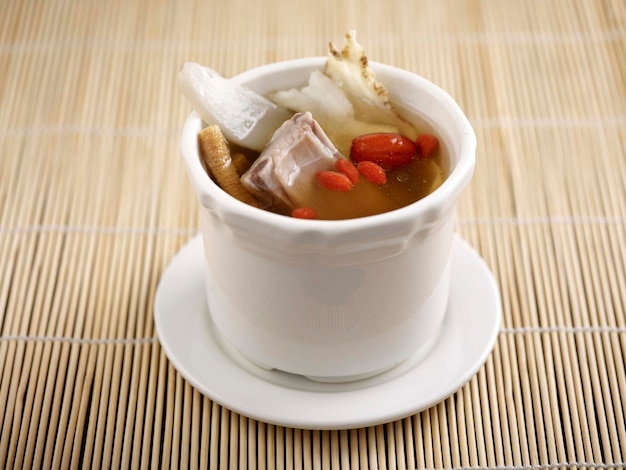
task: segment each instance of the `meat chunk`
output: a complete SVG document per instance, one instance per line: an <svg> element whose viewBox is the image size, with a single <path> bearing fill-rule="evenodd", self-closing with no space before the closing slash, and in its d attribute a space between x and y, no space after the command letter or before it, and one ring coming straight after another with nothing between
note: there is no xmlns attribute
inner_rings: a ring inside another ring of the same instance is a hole
<svg viewBox="0 0 626 470"><path fill-rule="evenodd" d="M279 203L291 208L296 207L304 201L309 193L314 182L314 176L316 172L334 167L335 162L341 155L322 129L313 118L310 112L296 113L280 127L273 135L266 147L248 171L242 176L241 180L245 187L261 200L273 205Z"/></svg>

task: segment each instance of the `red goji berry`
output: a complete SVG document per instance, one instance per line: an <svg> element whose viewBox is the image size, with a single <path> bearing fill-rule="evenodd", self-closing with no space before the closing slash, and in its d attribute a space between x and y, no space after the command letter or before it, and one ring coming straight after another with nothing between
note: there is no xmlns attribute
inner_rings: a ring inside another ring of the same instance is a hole
<svg viewBox="0 0 626 470"><path fill-rule="evenodd" d="M369 181L377 185L381 185L386 184L386 174L383 168L377 164L373 162L369 161L362 161L357 164L357 168L360 174Z"/></svg>
<svg viewBox="0 0 626 470"><path fill-rule="evenodd" d="M378 164L385 169L394 169L408 165L416 155L417 148L416 143L407 137L392 133L375 133L358 136L352 142L350 156L353 162L357 163L361 161L370 161Z"/></svg>
<svg viewBox="0 0 626 470"><path fill-rule="evenodd" d="M315 219L317 215L315 210L313 208L309 207L300 207L293 209L292 214L291 212L292 217L296 218L305 219Z"/></svg>
<svg viewBox="0 0 626 470"><path fill-rule="evenodd" d="M338 191L343 192L352 190L353 184L350 180L345 174L334 171L326 170L317 172L316 175L320 183L327 189L334 191Z"/></svg>
<svg viewBox="0 0 626 470"><path fill-rule="evenodd" d="M351 161L345 158L337 158L335 165L336 170L343 174L347 176L350 181L355 185L359 180L359 173L357 169Z"/></svg>
<svg viewBox="0 0 626 470"><path fill-rule="evenodd" d="M416 142L417 150L417 154L419 158L427 158L431 156L437 149L439 145L439 141L437 137L433 135L429 134L422 134L417 138Z"/></svg>

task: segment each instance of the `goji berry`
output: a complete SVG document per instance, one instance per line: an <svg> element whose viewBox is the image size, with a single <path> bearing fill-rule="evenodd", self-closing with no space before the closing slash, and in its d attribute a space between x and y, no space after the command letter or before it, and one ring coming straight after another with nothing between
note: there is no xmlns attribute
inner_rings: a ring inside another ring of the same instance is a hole
<svg viewBox="0 0 626 470"><path fill-rule="evenodd" d="M360 161L356 166L360 174L369 181L377 185L381 185L386 184L386 174L383 168L377 164L373 162L369 161Z"/></svg>
<svg viewBox="0 0 626 470"><path fill-rule="evenodd" d="M350 180L345 174L334 171L326 170L317 172L316 175L320 183L326 188L333 191L338 191L343 192L352 190L353 184Z"/></svg>
<svg viewBox="0 0 626 470"><path fill-rule="evenodd" d="M291 212L292 217L296 218L305 219L315 219L317 215L315 210L313 208L309 207L300 207L293 209L292 214Z"/></svg>
<svg viewBox="0 0 626 470"><path fill-rule="evenodd" d="M351 161L345 158L337 158L335 165L336 170L342 173L347 176L350 181L355 185L359 180L359 173L357 169Z"/></svg>
<svg viewBox="0 0 626 470"><path fill-rule="evenodd" d="M439 141L437 137L433 135L429 134L423 134L418 137L416 141L417 151L419 158L427 158L431 156L437 149L439 145Z"/></svg>
<svg viewBox="0 0 626 470"><path fill-rule="evenodd" d="M350 156L353 162L357 163L361 161L370 161L378 164L385 169L394 169L408 165L416 155L417 148L416 143L407 137L392 133L374 133L359 136L354 139L351 146Z"/></svg>

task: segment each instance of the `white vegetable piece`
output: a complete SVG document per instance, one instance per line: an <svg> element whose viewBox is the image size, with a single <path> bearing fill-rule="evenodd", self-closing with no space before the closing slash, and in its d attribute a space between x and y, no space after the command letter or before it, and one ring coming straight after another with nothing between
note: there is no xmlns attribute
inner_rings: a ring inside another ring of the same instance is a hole
<svg viewBox="0 0 626 470"><path fill-rule="evenodd" d="M333 43L329 43L329 55L323 72L328 76L340 87L354 107L356 119L377 124L382 123L387 123L397 127L399 133L412 139L417 137L416 129L409 123L398 116L390 103L389 95L384 85L376 80L375 74L368 64L368 60L363 47L356 40L356 32L352 31L346 34L343 49L339 50Z"/></svg>
<svg viewBox="0 0 626 470"><path fill-rule="evenodd" d="M340 87L330 78L321 71L313 71L309 77L307 85L300 89L292 89L270 93L269 98L280 105L299 112L311 112L314 118L341 152L345 155L349 155L351 142L354 138L360 135L379 132L398 132L398 128L393 126L362 121L356 118L354 107Z"/></svg>
<svg viewBox="0 0 626 470"><path fill-rule="evenodd" d="M357 136L370 133L385 132L398 133L415 140L417 132L414 126L399 116L392 107L387 91L383 85L375 79L375 74L369 67L363 48L355 39L355 32L347 33L344 47L341 51L333 44L329 44L329 55L323 71L315 71L310 74L307 85L299 89L293 89L274 92L268 95L271 100L279 105L297 112L310 111L340 151L345 155L349 155L352 140Z"/></svg>
<svg viewBox="0 0 626 470"><path fill-rule="evenodd" d="M217 124L225 136L229 141L254 150L261 151L277 128L292 115L292 113L270 101L261 95L247 88L237 84L223 77L217 72L211 69L189 61L183 67L178 76L180 90L206 124Z"/></svg>

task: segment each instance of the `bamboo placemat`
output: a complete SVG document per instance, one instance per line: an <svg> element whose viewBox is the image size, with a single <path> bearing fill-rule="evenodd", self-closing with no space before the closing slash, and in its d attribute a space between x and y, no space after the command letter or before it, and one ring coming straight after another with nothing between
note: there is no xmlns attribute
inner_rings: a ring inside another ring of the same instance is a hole
<svg viewBox="0 0 626 470"><path fill-rule="evenodd" d="M140 1L96 2L3 0L0 9L0 468L444 468L481 469L624 468L626 447L626 3L622 0L532 0L361 1ZM423 412L386 425L343 431L317 431L283 428L245 418L203 397L173 369L160 348L153 325L153 296L161 274L175 254L198 231L198 206L178 155L178 134L189 107L177 90L176 75L184 61L199 61L229 76L256 65L284 59L325 54L328 40L339 42L347 30L355 28L371 59L417 71L452 93L476 128L479 144L475 177L460 204L458 231L480 252L496 276L503 302L502 328L492 355L474 378L450 398Z"/></svg>

